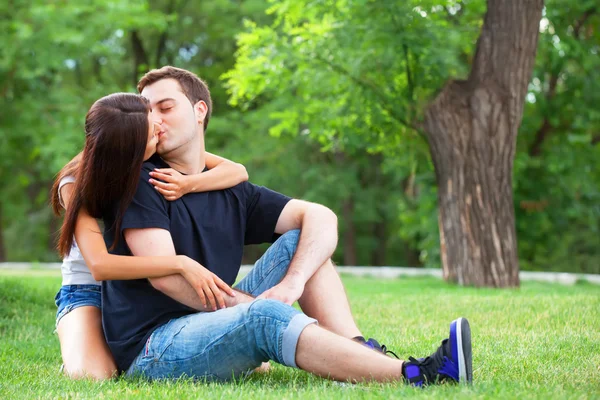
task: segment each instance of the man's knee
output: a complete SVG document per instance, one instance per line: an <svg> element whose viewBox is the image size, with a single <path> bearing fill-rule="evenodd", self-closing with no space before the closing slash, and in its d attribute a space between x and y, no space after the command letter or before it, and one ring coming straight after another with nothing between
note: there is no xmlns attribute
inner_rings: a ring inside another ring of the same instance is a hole
<svg viewBox="0 0 600 400"><path fill-rule="evenodd" d="M288 307L290 307L280 301L271 299L257 299L248 305L248 307L246 310L246 317L250 319L264 317L272 317L280 313L281 309Z"/></svg>

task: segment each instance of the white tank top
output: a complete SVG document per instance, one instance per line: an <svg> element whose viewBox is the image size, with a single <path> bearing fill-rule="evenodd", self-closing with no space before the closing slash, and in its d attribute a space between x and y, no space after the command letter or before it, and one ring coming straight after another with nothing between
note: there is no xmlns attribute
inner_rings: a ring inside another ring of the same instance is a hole
<svg viewBox="0 0 600 400"><path fill-rule="evenodd" d="M63 260L61 267L62 277L62 285L100 285L100 282L95 280L85 262L74 237L73 239L73 243L69 253ZM60 192L61 189L64 185L74 183L76 179L72 176L67 176L60 180L58 191L59 202L64 208L64 204Z"/></svg>

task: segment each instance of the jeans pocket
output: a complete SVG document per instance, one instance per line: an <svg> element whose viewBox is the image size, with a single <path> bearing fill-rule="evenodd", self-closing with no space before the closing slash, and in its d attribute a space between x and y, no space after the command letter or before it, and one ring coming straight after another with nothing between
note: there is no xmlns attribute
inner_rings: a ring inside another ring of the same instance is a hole
<svg viewBox="0 0 600 400"><path fill-rule="evenodd" d="M160 360L165 352L173 343L175 338L188 323L182 318L169 321L168 323L156 329L147 340L145 346L143 359L152 359L156 361Z"/></svg>

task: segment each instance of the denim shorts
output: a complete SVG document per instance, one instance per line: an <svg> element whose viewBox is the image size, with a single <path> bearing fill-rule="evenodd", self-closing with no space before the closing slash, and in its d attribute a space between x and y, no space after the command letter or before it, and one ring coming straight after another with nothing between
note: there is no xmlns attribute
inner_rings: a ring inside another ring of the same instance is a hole
<svg viewBox="0 0 600 400"><path fill-rule="evenodd" d="M57 306L56 325L58 325L60 319L68 313L77 308L84 306L93 306L101 309L101 286L86 284L84 285L63 285L55 296L55 302Z"/></svg>

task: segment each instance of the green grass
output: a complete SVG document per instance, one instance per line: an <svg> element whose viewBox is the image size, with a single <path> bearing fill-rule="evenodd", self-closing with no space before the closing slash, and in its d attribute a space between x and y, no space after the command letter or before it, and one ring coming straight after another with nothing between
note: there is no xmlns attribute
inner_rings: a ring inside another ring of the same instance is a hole
<svg viewBox="0 0 600 400"><path fill-rule="evenodd" d="M1 271L0 276L0 399L31 398L183 398L222 399L361 398L516 398L558 399L563 398L600 398L600 287L581 283L571 287L527 282L518 290L500 290L465 288L448 285L433 278L383 280L343 277L358 324L366 335L375 337L401 355L425 356L434 350L447 332L449 322L457 316L467 316L471 322L474 360L474 383L472 387L451 386L431 387L424 390L415 389L398 384L338 385L297 370L292 370L276 365L270 374L251 377L248 381L223 384L207 384L188 381L152 383L122 379L100 383L88 381L72 381L57 373L61 362L57 336L53 334L55 309L53 297L60 284L59 272L13 272Z"/></svg>

